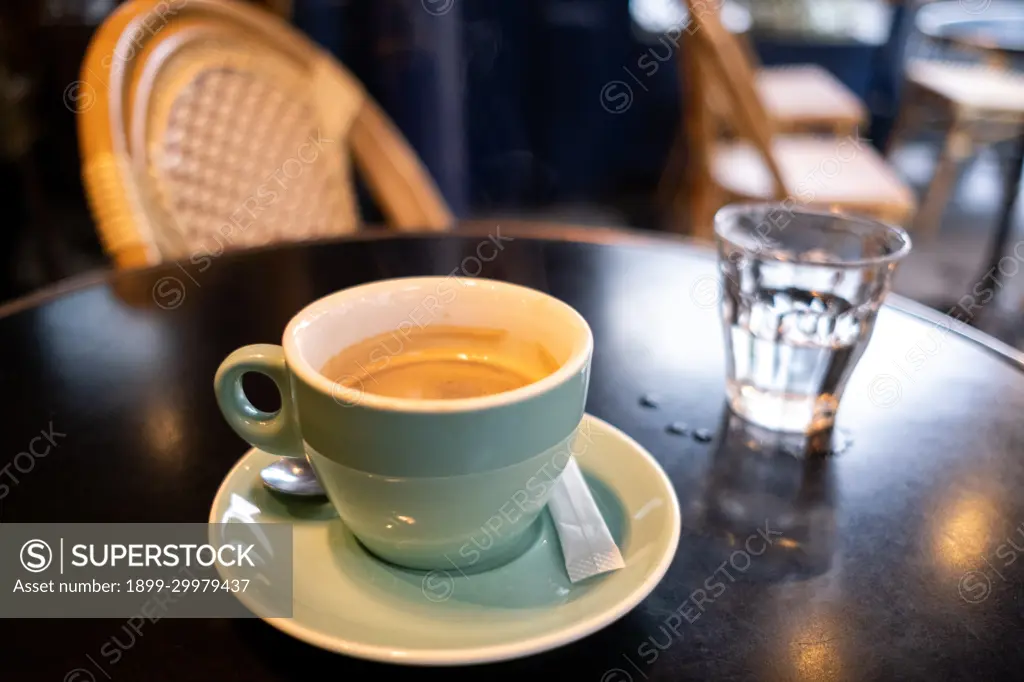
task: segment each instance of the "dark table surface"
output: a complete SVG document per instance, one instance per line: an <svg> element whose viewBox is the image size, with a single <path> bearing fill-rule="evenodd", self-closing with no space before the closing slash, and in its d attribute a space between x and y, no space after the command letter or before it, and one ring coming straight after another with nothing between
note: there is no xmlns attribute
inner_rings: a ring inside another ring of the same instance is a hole
<svg viewBox="0 0 1024 682"><path fill-rule="evenodd" d="M214 401L211 378L222 357L245 343L278 342L285 323L301 306L336 289L380 278L458 272L518 282L549 292L575 306L593 326L596 347L588 411L625 430L653 453L673 481L684 512L678 554L663 582L639 607L605 630L559 650L518 661L465 669L404 669L350 659L297 642L258 620L159 620L134 633L118 620L5 620L0 637L0 678L7 680L365 680L389 677L446 679L683 680L852 680L1021 679L1024 669L1024 561L1018 555L1024 547L1024 380L1020 356L975 332L950 332L942 317L895 298L882 310L873 340L847 390L834 435L840 454L800 459L784 452L794 444L753 433L727 415L723 398L723 347L716 307L716 272L712 252L679 241L605 231L551 231L551 238L529 238L512 226L500 228L505 248L479 272L474 256L486 230L455 236L409 236L285 247L220 257L200 266L175 265L119 275L6 306L0 318L5 427L0 436L0 468L43 429L67 434L50 454L17 472L0 502L0 522L202 522L221 479L247 447L222 420ZM786 528L786 538L738 572L693 624L670 617L727 561L743 538L768 522ZM710 442L669 434L664 427L676 419L711 432ZM642 407L637 398L650 391L662 397L658 409Z"/></svg>

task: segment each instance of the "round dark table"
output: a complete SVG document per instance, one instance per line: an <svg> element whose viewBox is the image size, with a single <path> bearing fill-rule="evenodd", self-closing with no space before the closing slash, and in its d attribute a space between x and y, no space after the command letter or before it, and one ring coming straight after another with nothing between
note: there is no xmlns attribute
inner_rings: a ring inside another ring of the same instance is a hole
<svg viewBox="0 0 1024 682"><path fill-rule="evenodd" d="M999 52L1007 56L1024 55L1024 9L1019 2L1002 0L946 0L926 5L919 10L915 23L918 29L928 38L954 46L985 52Z"/></svg>
<svg viewBox="0 0 1024 682"><path fill-rule="evenodd" d="M222 419L214 402L211 377L222 358L243 343L278 342L286 321L306 303L337 289L380 278L453 272L513 281L547 291L575 306L593 327L596 347L588 410L632 435L658 458L675 485L683 509L683 531L675 561L655 592L620 621L581 641L525 660L465 669L411 669L364 662L317 650L255 620L158 620L135 635L118 620L6 620L2 635L4 680L60 680L79 667L98 680L196 680L555 679L619 682L650 680L854 680L1019 679L1024 666L1024 563L1017 548L1024 548L1024 375L1020 356L970 329L948 332L948 319L895 297L882 309L873 340L847 390L833 438L843 451L831 457L794 458L790 440L755 433L727 414L723 396L723 347L715 301L717 276L712 252L681 241L618 231L475 226L456 236L398 236L291 246L221 256L200 266L173 264L86 282L5 306L0 320L6 417L0 468L47 428L67 435L26 473L6 468L0 522L203 522L221 478L247 448ZM788 529L763 556L736 559L744 538L765 527ZM476 260L478 245L500 234L501 251L488 263ZM709 432L709 438L683 437L665 431L674 420ZM711 595L709 583L724 584L690 624L696 589ZM115 663L99 653L114 637L122 654ZM650 392L661 397L658 408L643 407L638 398Z"/></svg>

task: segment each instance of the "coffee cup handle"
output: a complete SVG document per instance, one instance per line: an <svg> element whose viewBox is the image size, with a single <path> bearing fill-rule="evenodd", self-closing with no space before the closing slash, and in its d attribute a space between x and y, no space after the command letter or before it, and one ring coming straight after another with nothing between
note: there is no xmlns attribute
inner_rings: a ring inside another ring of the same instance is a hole
<svg viewBox="0 0 1024 682"><path fill-rule="evenodd" d="M273 455L300 458L305 456L303 444L290 388L290 378L282 346L267 344L254 344L237 349L222 362L215 375L214 387L218 404L224 417L237 434L253 446ZM256 372L265 375L274 382L281 396L281 408L272 413L260 410L251 403L244 391L241 378L248 372Z"/></svg>

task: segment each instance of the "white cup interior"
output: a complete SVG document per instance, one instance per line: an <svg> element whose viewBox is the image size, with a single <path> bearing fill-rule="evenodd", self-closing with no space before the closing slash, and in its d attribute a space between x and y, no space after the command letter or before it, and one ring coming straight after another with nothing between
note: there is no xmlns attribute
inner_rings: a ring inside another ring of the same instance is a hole
<svg viewBox="0 0 1024 682"><path fill-rule="evenodd" d="M478 409L488 402L498 404L515 400L558 383L582 369L592 350L592 334L585 320L570 306L539 291L516 285L484 279L445 277L424 277L382 281L341 291L314 302L293 318L284 334L284 346L289 365L304 381L342 398L382 408L414 409L416 405L428 409ZM387 352L401 353L403 340L411 331L431 325L460 326L506 330L522 341L539 343L559 363L559 370L534 384L510 392L478 398L439 401L398 399L368 394L342 395L355 390L338 386L319 371L329 359L347 347L374 336L387 335L382 344Z"/></svg>

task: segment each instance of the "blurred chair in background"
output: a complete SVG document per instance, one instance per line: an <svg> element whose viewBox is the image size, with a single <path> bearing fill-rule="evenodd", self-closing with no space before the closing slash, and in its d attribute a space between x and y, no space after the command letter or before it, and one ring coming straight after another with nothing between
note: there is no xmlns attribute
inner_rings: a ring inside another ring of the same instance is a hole
<svg viewBox="0 0 1024 682"><path fill-rule="evenodd" d="M706 239L712 235L712 216L719 206L736 201L792 201L794 205L843 210L898 224L907 224L914 212L914 197L909 187L890 169L880 155L866 142L852 135L844 138L783 135L767 111L757 87L757 78L748 58L732 36L727 33L714 11L706 11L697 0L686 0L698 29L690 34L685 57L688 63L686 75L692 102L684 121L690 153L689 178L675 205L689 209L691 232ZM726 96L729 125L739 139L718 141L716 115L723 115L708 104L709 78L718 84L715 88Z"/></svg>
<svg viewBox="0 0 1024 682"><path fill-rule="evenodd" d="M957 23L968 25L979 15L961 2L936 2L921 9L915 19L918 32L931 40L943 43L935 47L946 53L943 58L917 58L907 64L900 106L886 149L889 154L916 129L929 128L941 130L943 138L938 160L915 222L915 231L931 235L938 231L961 162L972 156L979 147L1019 138L1024 130L1024 74L1010 70L1006 55L993 44L991 49L986 49L986 40L979 38L975 46L959 42L955 37L943 38L942 24ZM958 49L958 56L940 48L947 45ZM1020 11L1010 13L1019 21Z"/></svg>
<svg viewBox="0 0 1024 682"><path fill-rule="evenodd" d="M148 266L164 260L219 255L223 250L345 234L357 231L359 220L349 152L389 224L400 229L447 229L454 220L428 173L387 116L346 69L288 25L263 10L227 0L192 0L177 5L160 0L138 0L122 5L93 36L82 70L83 87L96 95L96 103L78 117L84 180L104 248L120 267Z"/></svg>
<svg viewBox="0 0 1024 682"><path fill-rule="evenodd" d="M986 145L1017 138L1024 123L1024 75L995 69L986 66L921 60L908 63L901 105L887 148L889 154L912 129L929 126L941 128L943 140L936 168L927 188L914 229L928 235L937 232L957 174L958 164L973 155L979 145Z"/></svg>
<svg viewBox="0 0 1024 682"><path fill-rule="evenodd" d="M716 20L724 27L723 37L733 43L730 49L745 71L753 74L756 93L775 131L782 133L833 133L839 136L857 136L870 117L867 108L857 95L826 69L816 64L799 64L771 67L762 67L748 35L732 32L719 13L725 9L703 6L698 11L702 13L716 13ZM684 124L703 115L698 109L708 107L711 112L710 132L716 136L724 133L733 134L731 104L727 91L715 77L703 77L704 102L695 91L693 78L685 77L693 57L684 47L676 51L676 62L680 75ZM677 135L661 178L659 195L671 194L687 174L684 168L692 157L687 155L687 135L683 132ZM674 219L676 223L687 222L678 212L691 210L685 198L674 198L667 199L673 206Z"/></svg>
<svg viewBox="0 0 1024 682"><path fill-rule="evenodd" d="M753 73L756 92L775 130L781 133L801 133L818 132L833 133L840 136L856 135L868 120L867 108L854 93L826 69L816 64L799 64L771 67L761 66L754 49L747 36L736 35L724 30L723 36L735 43L734 53L746 71ZM708 94L716 100L711 106L727 121L728 100L724 93L710 87ZM715 8L705 7L701 12L715 12Z"/></svg>

